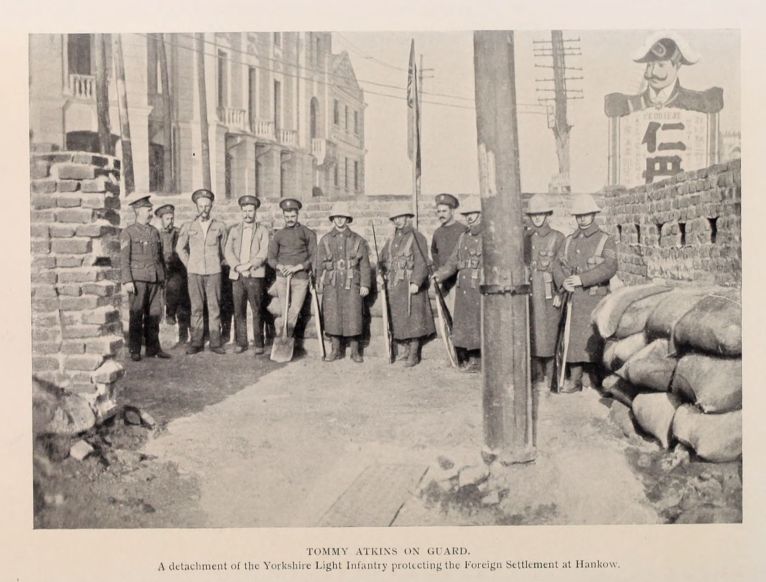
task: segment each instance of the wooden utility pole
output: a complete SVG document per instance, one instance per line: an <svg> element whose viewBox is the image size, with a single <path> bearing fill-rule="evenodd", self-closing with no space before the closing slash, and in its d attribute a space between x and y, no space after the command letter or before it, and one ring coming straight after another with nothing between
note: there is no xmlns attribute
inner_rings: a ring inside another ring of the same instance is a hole
<svg viewBox="0 0 766 582"><path fill-rule="evenodd" d="M155 43L158 53L161 81L163 116L163 139L164 143L163 154L163 181L162 188L164 192L172 192L175 188L172 172L173 146L172 136L173 132L172 103L172 98L170 84L168 63L164 35L160 33L155 35Z"/></svg>
<svg viewBox="0 0 766 582"><path fill-rule="evenodd" d="M107 65L106 50L106 44L109 38L109 34L95 34L94 41L94 47L96 83L95 91L97 108L99 148L100 152L107 155L114 155L113 143L111 137L111 131L109 109L109 98L108 94L109 76Z"/></svg>
<svg viewBox="0 0 766 582"><path fill-rule="evenodd" d="M523 235L515 81L514 40L512 31L476 31L474 37L475 88L483 233L482 338L484 443L485 450L505 463L528 462L535 458L535 451L531 386L528 379L527 306L529 289L523 257Z"/></svg>
<svg viewBox="0 0 766 582"><path fill-rule="evenodd" d="M206 80L205 71L205 48L204 33L196 33L196 42L197 70L198 87L201 142L202 172L203 189L211 189L212 180L211 175L209 138L209 130L207 110Z"/></svg>
<svg viewBox="0 0 766 582"><path fill-rule="evenodd" d="M121 39L121 34L117 33L113 35L113 55L115 67L119 114L121 130L122 161L126 195L132 193L135 189L135 185L128 107L127 92L125 78L124 62Z"/></svg>
<svg viewBox="0 0 766 582"><path fill-rule="evenodd" d="M561 189L566 192L571 191L570 172L570 143L569 136L572 126L568 124L567 113L567 104L568 98L565 79L566 67L563 34L561 30L553 30L551 34L555 104L555 121L553 130L556 141L560 184Z"/></svg>

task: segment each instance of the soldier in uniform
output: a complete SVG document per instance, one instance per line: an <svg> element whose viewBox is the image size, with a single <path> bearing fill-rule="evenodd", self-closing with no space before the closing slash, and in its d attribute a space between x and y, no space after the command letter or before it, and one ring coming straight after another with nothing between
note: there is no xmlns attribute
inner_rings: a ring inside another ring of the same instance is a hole
<svg viewBox="0 0 766 582"><path fill-rule="evenodd" d="M438 281L443 281L457 274L456 294L452 337L454 345L462 362L461 369L468 372L479 372L481 367L480 357L481 341L481 305L480 286L482 278L482 233L480 200L476 198L468 200L461 214L465 217L469 230L461 234L453 251L441 268L433 276Z"/></svg>
<svg viewBox="0 0 766 582"><path fill-rule="evenodd" d="M233 289L234 323L236 344L235 353L242 353L248 349L247 316L247 305L250 304L253 320L254 350L256 356L264 353L264 333L261 314L265 290L265 266L267 258L270 234L269 229L256 221L256 213L261 201L251 194L239 197L238 202L242 212L242 221L230 229L225 248L225 256L229 266L229 276Z"/></svg>
<svg viewBox="0 0 766 582"><path fill-rule="evenodd" d="M171 204L164 204L155 210L155 214L160 221L159 230L166 270L165 295L165 308L166 322L171 325L178 324L178 339L179 345L188 342L189 337L191 308L189 297L186 270L175 249L180 231L174 224L175 207Z"/></svg>
<svg viewBox="0 0 766 582"><path fill-rule="evenodd" d="M532 294L530 308L532 375L536 382L537 389L541 389L550 382L553 370L553 358L555 354L557 333L561 314L558 292L553 279L553 265L559 249L565 237L562 233L551 228L548 222L553 210L548 202L539 194L533 196L529 201L526 213L531 224L525 246L530 276Z"/></svg>
<svg viewBox="0 0 766 582"><path fill-rule="evenodd" d="M147 357L170 358L161 348L159 340L159 325L162 315L161 289L165 281L165 269L159 232L149 224L152 217L152 205L147 194L134 194L126 197L126 203L133 208L135 215L135 223L126 227L121 234L121 278L123 286L129 297L129 348L131 359L138 362L141 358L141 344L144 340Z"/></svg>
<svg viewBox="0 0 766 582"><path fill-rule="evenodd" d="M404 366L409 368L420 363L420 349L422 339L435 333L435 326L428 291L428 266L425 255L427 243L423 235L412 227L411 220L414 215L406 204L393 210L389 216L395 227L395 234L385 244L380 257L382 271L386 273L387 286L390 305L392 332L394 340L404 344L405 348L399 359L406 359Z"/></svg>
<svg viewBox="0 0 766 582"><path fill-rule="evenodd" d="M286 277L291 274L290 304L288 312L288 335L292 335L307 294L309 279L316 261L317 237L314 231L299 223L299 212L303 205L298 199L282 199L280 205L286 225L275 234L269 245L268 263L276 272L276 280L270 291L271 295L279 298L278 311L272 308L275 318L276 333L281 335L283 327L284 303L286 296Z"/></svg>
<svg viewBox="0 0 766 582"><path fill-rule="evenodd" d="M568 236L560 247L554 264L553 273L555 284L571 294L571 307L572 311L567 360L569 378L561 392L574 392L582 389L582 380L584 368L597 361L602 350L602 342L591 321L592 312L601 299L609 293L609 281L617 272L616 242L595 223L595 217L600 209L591 195L583 194L572 197L572 211L578 226L577 230Z"/></svg>
<svg viewBox="0 0 766 582"><path fill-rule="evenodd" d="M434 270L438 270L444 265L451 255L461 235L469 229L466 225L455 220L454 214L459 205L459 200L455 196L445 193L435 196L436 212L440 225L434 232L431 244L431 255ZM452 313L455 308L455 285L458 278L454 275L444 279L440 284L448 307Z"/></svg>
<svg viewBox="0 0 766 582"><path fill-rule="evenodd" d="M185 352L190 355L202 352L204 340L204 311L207 306L210 340L210 351L219 354L226 354L222 347L220 313L221 291L221 266L223 261L227 232L226 224L210 217L215 195L207 189L199 189L192 193L192 200L197 207L198 215L194 220L182 226L176 246L177 253L187 270L189 291L192 311L192 342Z"/></svg>
<svg viewBox="0 0 766 582"><path fill-rule="evenodd" d="M335 203L328 219L334 224L332 230L322 237L318 246L317 278L319 291L322 295L322 311L325 333L331 337L332 349L324 360L330 362L341 357L341 340L348 338L352 360L357 363L364 362L359 347L359 342L362 331L363 299L369 295L371 279L368 242L347 226L354 220L345 203Z"/></svg>

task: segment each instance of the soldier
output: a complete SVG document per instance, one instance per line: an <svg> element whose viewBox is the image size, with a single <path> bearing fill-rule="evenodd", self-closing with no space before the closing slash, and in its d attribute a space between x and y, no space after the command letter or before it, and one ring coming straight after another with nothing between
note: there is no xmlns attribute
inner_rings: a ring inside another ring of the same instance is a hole
<svg viewBox="0 0 766 582"><path fill-rule="evenodd" d="M126 203L133 208L135 215L135 223L128 226L121 232L121 278L123 286L129 297L129 346L130 356L133 361L140 361L142 338L145 343L146 357L171 358L161 348L159 340L159 325L162 315L161 289L165 281L165 271L160 236L157 229L149 225L152 217L152 205L147 194L138 194L134 193L126 198Z"/></svg>
<svg viewBox="0 0 766 582"><path fill-rule="evenodd" d="M210 351L219 354L226 354L221 345L220 303L221 299L221 265L223 261L227 232L226 224L210 217L215 195L207 189L199 189L192 193L192 201L197 206L198 215L194 220L182 226L175 249L188 272L188 282L192 313L192 342L185 352L190 355L202 352L204 340L204 312L207 305L210 341Z"/></svg>
<svg viewBox="0 0 766 582"><path fill-rule="evenodd" d="M292 335L306 297L310 277L316 261L317 239L315 232L298 222L299 212L302 207L301 201L294 199L283 199L280 204L285 222L285 227L276 233L269 244L268 263L275 271L277 276L275 283L270 291L271 295L279 297L279 312L275 314L275 326L277 334L281 334L283 328L284 302L286 295L286 277L291 274L290 304L288 314L288 335Z"/></svg>
<svg viewBox="0 0 766 582"><path fill-rule="evenodd" d="M603 297L609 293L609 281L617 273L617 256L615 241L595 224L595 217L600 209L591 195L584 194L573 197L571 211L577 221L578 229L568 236L560 247L554 264L553 273L555 284L571 294L571 307L572 311L567 360L570 378L561 390L566 393L582 390L583 370L597 360L602 348L601 341L591 322L592 311Z"/></svg>
<svg viewBox="0 0 766 582"><path fill-rule="evenodd" d="M175 207L171 204L165 204L155 210L155 214L161 222L159 228L166 271L165 294L165 307L166 323L173 325L178 325L178 344L188 343L189 335L191 310L188 289L186 270L175 249L180 231L174 224Z"/></svg>
<svg viewBox="0 0 766 582"><path fill-rule="evenodd" d="M253 319L254 351L256 356L264 353L264 342L263 323L261 315L265 289L265 264L267 259L270 234L269 229L256 221L256 212L260 205L260 200L251 194L239 197L238 202L242 212L242 221L231 228L226 242L225 256L229 266L229 277L232 282L232 289L234 309L234 323L236 344L235 353L244 353L248 348L247 317L247 305L250 304Z"/></svg>
<svg viewBox="0 0 766 582"><path fill-rule="evenodd" d="M562 233L551 228L548 222L553 210L548 202L539 193L530 199L526 213L531 223L530 232L526 239L526 251L532 292L530 314L532 370L532 375L536 382L536 389L543 389L545 385L549 385L553 370L553 359L555 352L557 334L561 313L558 293L553 278L553 265L559 249L565 237Z"/></svg>
<svg viewBox="0 0 766 582"><path fill-rule="evenodd" d="M412 227L411 220L414 215L406 204L393 210L389 216L395 227L395 234L385 244L380 257L382 271L386 273L391 315L392 333L394 340L404 344L405 348L398 359L406 359L403 367L412 367L420 362L421 339L436 332L428 292L428 266L424 255L426 247L426 238ZM379 285L383 284L379 278Z"/></svg>
<svg viewBox="0 0 766 582"><path fill-rule="evenodd" d="M431 254L434 270L438 270L444 265L451 255L461 235L468 230L467 226L455 220L454 213L459 205L458 199L451 194L443 193L435 196L436 212L440 225L434 232L431 244ZM454 288L457 281L457 276L452 276L445 279L440 283L450 312L454 312L455 306L455 292Z"/></svg>
<svg viewBox="0 0 766 582"><path fill-rule="evenodd" d="M352 360L357 363L363 363L363 358L359 349L359 342L362 331L363 299L369 295L371 274L368 243L365 239L350 229L348 225L354 220L345 203L335 203L328 219L333 223L333 229L322 238L318 247L317 279L319 292L322 293L322 310L325 332L331 337L332 349L324 361L331 362L341 357L341 340L348 337Z"/></svg>
<svg viewBox="0 0 766 582"><path fill-rule="evenodd" d="M468 201L461 213L465 217L469 230L461 234L453 251L441 268L435 273L434 278L438 281L443 281L457 274L456 292L452 339L461 361L461 370L468 372L478 372L481 368L480 356L481 342L481 305L480 286L482 278L482 232L480 199L474 198Z"/></svg>

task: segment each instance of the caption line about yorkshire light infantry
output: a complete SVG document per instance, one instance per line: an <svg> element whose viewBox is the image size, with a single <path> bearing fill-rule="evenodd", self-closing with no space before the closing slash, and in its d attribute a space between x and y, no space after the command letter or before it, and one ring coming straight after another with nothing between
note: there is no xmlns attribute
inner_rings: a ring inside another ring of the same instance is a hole
<svg viewBox="0 0 766 582"><path fill-rule="evenodd" d="M340 571L390 573L396 575L410 575L421 572L461 571L466 572L488 572L534 570L612 570L621 568L619 561L601 558L563 559L527 559L517 556L501 556L490 559L473 557L468 547L410 546L355 547L345 546L327 547L304 547L295 558L274 560L255 557L248 559L216 562L206 561L162 561L157 566L156 571L169 574L204 572L225 572L235 575L242 574L255 576L285 573L330 573Z"/></svg>

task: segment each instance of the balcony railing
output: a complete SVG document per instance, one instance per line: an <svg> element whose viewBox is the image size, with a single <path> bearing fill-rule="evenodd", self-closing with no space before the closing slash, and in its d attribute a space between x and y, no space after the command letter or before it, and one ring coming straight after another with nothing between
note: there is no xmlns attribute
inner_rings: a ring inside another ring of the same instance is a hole
<svg viewBox="0 0 766 582"><path fill-rule="evenodd" d="M297 132L293 130L279 129L278 132L278 140L280 144L288 146L295 146L297 142Z"/></svg>
<svg viewBox="0 0 766 582"><path fill-rule="evenodd" d="M95 100L95 76L91 75L73 74L69 74L69 84L68 89L70 94L77 99Z"/></svg>
<svg viewBox="0 0 766 582"><path fill-rule="evenodd" d="M219 121L230 128L242 131L249 131L247 110L243 109L226 107L218 107L218 113Z"/></svg>
<svg viewBox="0 0 766 582"><path fill-rule="evenodd" d="M258 119L252 121L251 131L258 137L271 140L275 140L275 126L273 121Z"/></svg>
<svg viewBox="0 0 766 582"><path fill-rule="evenodd" d="M326 140L321 138L312 138L311 142L311 146L312 154L317 160L317 164L323 164L326 156Z"/></svg>

